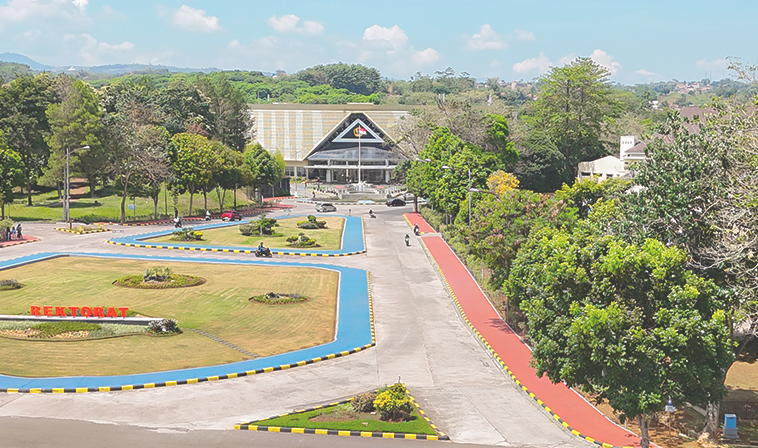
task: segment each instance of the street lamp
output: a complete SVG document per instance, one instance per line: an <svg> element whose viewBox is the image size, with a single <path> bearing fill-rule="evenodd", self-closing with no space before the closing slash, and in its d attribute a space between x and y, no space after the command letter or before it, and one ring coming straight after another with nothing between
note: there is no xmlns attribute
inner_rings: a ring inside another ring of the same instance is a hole
<svg viewBox="0 0 758 448"><path fill-rule="evenodd" d="M63 208L63 218L66 223L70 226L70 181L69 162L70 154L83 149L89 149L91 148L87 145L74 149L66 148L65 180L65 194Z"/></svg>
<svg viewBox="0 0 758 448"><path fill-rule="evenodd" d="M469 167L467 167L468 179L468 189L467 187L468 195L468 226L470 229L471 215L471 194L472 190L471 183L471 172ZM454 170L450 166L444 165L440 168L448 170Z"/></svg>

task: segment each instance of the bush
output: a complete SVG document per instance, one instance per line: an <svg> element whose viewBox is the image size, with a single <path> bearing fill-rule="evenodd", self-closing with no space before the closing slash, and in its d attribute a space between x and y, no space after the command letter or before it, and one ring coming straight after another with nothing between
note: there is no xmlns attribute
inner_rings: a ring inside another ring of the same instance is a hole
<svg viewBox="0 0 758 448"><path fill-rule="evenodd" d="M194 231L192 227L187 227L189 228L184 228L177 230L173 232L174 237L171 239L182 241L197 241L202 240L203 233Z"/></svg>
<svg viewBox="0 0 758 448"><path fill-rule="evenodd" d="M290 294L269 292L265 294L257 296L252 297L250 300L261 303L273 305L304 302L308 300L308 298L299 294Z"/></svg>
<svg viewBox="0 0 758 448"><path fill-rule="evenodd" d="M287 242L292 243L296 242L299 238L298 236L293 236L295 235L288 237L286 240Z"/></svg>
<svg viewBox="0 0 758 448"><path fill-rule="evenodd" d="M365 393L356 396L352 402L352 407L355 412L362 412L366 413L371 412L375 410L374 403L375 398L376 400L376 393Z"/></svg>
<svg viewBox="0 0 758 448"><path fill-rule="evenodd" d="M315 215L309 215L306 221L301 221L297 222L297 227L305 229L315 229L326 228L326 221L318 221Z"/></svg>
<svg viewBox="0 0 758 448"><path fill-rule="evenodd" d="M412 400L408 395L405 386L401 382L388 387L386 390L379 393L374 401L374 406L380 413L380 419L384 421L406 421L410 419L410 415L412 411Z"/></svg>
<svg viewBox="0 0 758 448"><path fill-rule="evenodd" d="M309 237L303 233L300 233L298 237L288 237L286 241L290 242L290 246L299 248L308 247L313 247L317 246L316 240Z"/></svg>
<svg viewBox="0 0 758 448"><path fill-rule="evenodd" d="M169 334L182 333L178 326L178 322L174 319L163 319L159 321L151 321L149 325L149 331L155 334Z"/></svg>
<svg viewBox="0 0 758 448"><path fill-rule="evenodd" d="M245 236L252 236L254 231L255 233L258 229L257 225L252 224L244 224L239 226L239 230L242 235Z"/></svg>
<svg viewBox="0 0 758 448"><path fill-rule="evenodd" d="M0 280L0 290L12 290L19 289L24 286L16 280L14 279L2 279L4 280Z"/></svg>
<svg viewBox="0 0 758 448"><path fill-rule="evenodd" d="M143 281L146 282L152 281L157 282L164 282L170 279L172 272L170 268L163 266L157 266L151 268L147 270L143 276Z"/></svg>

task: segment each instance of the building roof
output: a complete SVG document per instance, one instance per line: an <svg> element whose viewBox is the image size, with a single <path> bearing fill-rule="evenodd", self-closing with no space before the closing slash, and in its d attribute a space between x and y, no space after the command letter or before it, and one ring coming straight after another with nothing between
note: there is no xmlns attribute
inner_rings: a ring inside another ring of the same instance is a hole
<svg viewBox="0 0 758 448"><path fill-rule="evenodd" d="M330 105L308 104L275 104L249 104L250 112L254 120L254 140L270 151L279 150L287 161L302 161L315 148L352 113L362 113L382 131L391 132L395 124L400 118L409 114L411 107L405 106L374 105L369 103Z"/></svg>

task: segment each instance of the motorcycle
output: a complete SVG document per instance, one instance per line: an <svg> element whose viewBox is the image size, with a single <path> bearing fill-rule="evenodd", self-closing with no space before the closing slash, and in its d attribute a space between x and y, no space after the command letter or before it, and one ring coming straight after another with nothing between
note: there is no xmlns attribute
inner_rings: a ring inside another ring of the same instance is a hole
<svg viewBox="0 0 758 448"><path fill-rule="evenodd" d="M174 220L174 224L175 228L181 228L182 226L182 221L180 217L175 217Z"/></svg>
<svg viewBox="0 0 758 448"><path fill-rule="evenodd" d="M376 216L372 210L369 210L369 217L372 218L376 218Z"/></svg>
<svg viewBox="0 0 758 448"><path fill-rule="evenodd" d="M416 225L413 230L415 235L418 236L422 235L421 234L419 227Z"/></svg>
<svg viewBox="0 0 758 448"><path fill-rule="evenodd" d="M254 253L256 257L262 257L271 258L272 254L269 248L265 248L261 250L260 249L256 249Z"/></svg>
<svg viewBox="0 0 758 448"><path fill-rule="evenodd" d="M211 221L211 213L208 211L206 211L205 217L205 221Z"/></svg>

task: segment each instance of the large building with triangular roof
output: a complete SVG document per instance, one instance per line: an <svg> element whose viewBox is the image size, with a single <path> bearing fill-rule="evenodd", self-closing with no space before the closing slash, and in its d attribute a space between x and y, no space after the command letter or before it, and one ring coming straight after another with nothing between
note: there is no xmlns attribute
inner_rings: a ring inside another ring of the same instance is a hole
<svg viewBox="0 0 758 448"><path fill-rule="evenodd" d="M361 103L357 104L325 105L303 104L257 104L250 107L254 123L253 132L254 140L273 153L279 150L286 162L285 175L318 179L323 182L354 183L361 181L372 183L388 183L399 157L392 149L396 136L391 135L398 120L409 114L410 108L402 106L387 106Z"/></svg>

